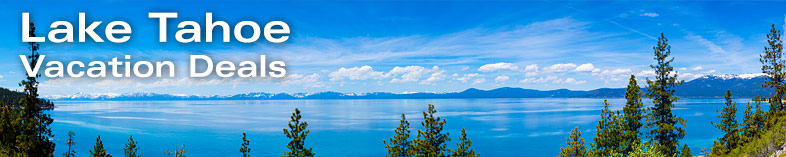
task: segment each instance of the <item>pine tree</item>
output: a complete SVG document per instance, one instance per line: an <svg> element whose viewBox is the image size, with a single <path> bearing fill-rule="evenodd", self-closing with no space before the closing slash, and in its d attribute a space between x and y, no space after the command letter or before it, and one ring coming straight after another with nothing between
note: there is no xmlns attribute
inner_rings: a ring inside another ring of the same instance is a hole
<svg viewBox="0 0 786 157"><path fill-rule="evenodd" d="M403 113L401 116L400 125L393 131L397 134L389 139L390 143L387 143L384 139L383 142L388 152L387 156L392 157L408 157L413 156L412 141L409 140L410 132L410 125Z"/></svg>
<svg viewBox="0 0 786 157"><path fill-rule="evenodd" d="M760 132L764 130L765 120L766 120L766 116L761 107L760 102L763 100L759 97L756 97L754 100L755 105L752 105L749 103L746 104L746 109L742 111L743 117L741 126L740 131L741 136L740 139L740 143L746 143L758 136Z"/></svg>
<svg viewBox="0 0 786 157"><path fill-rule="evenodd" d="M18 109L10 106L4 105L2 107L2 111L0 111L0 134L3 134L0 138L0 155L4 155L11 156L18 152L17 147L16 135L18 135L20 127L19 128L19 123L21 123L18 118L20 113Z"/></svg>
<svg viewBox="0 0 786 157"><path fill-rule="evenodd" d="M289 150L285 152L287 157L309 157L314 156L311 148L305 149L305 142L306 136L311 132L307 130L308 122L300 122L301 117L300 110L296 108L294 112L291 117L291 120L288 125L291 130L283 129L284 134L291 140L287 146Z"/></svg>
<svg viewBox="0 0 786 157"><path fill-rule="evenodd" d="M781 100L784 98L784 94L786 94L786 86L783 84L786 83L786 60L784 60L783 55L784 55L782 42L780 38L780 30L776 28L774 24L773 24L769 34L766 35L767 39L768 46L764 46L764 54L760 55L760 61L762 64L762 72L768 75L765 81L761 86L765 88L769 87L775 89L775 94L771 96L770 101L771 105L770 106L771 113L776 113L773 111L783 111L785 107Z"/></svg>
<svg viewBox="0 0 786 157"><path fill-rule="evenodd" d="M18 85L24 86L24 92L25 96L18 102L22 106L21 113L17 118L20 125L19 131L16 135L16 144L18 149L16 153L23 154L29 156L53 156L55 144L54 142L50 140L53 136L49 126L53 121L49 114L43 113L41 105L42 103L38 97L38 86L39 84L36 78L39 75L29 76ZM31 52L31 56L27 56L31 68L37 67L36 63L40 57L39 52L39 44L31 41L29 44ZM28 33L31 37L35 37L35 27L33 23L30 23L30 29Z"/></svg>
<svg viewBox="0 0 786 157"><path fill-rule="evenodd" d="M467 138L466 132L464 128L463 127L461 131L461 135L459 138L459 142L455 145L457 145L457 149L452 151L450 156L453 157L477 157L480 155L474 151L471 147L472 141Z"/></svg>
<svg viewBox="0 0 786 157"><path fill-rule="evenodd" d="M67 139L66 143L68 147L68 150L64 153L63 154L64 157L74 157L76 152L72 148L76 143L74 141L75 133L73 131L69 131L68 134L68 141Z"/></svg>
<svg viewBox="0 0 786 157"><path fill-rule="evenodd" d="M92 157L108 157L112 155L107 154L99 135L96 140L96 144L94 145L94 149L90 151Z"/></svg>
<svg viewBox="0 0 786 157"><path fill-rule="evenodd" d="M437 112L433 104L428 104L428 110L423 112L424 121L421 123L425 130L418 130L417 137L418 138L414 140L414 144L413 148L416 152L415 156L422 157L439 157L446 156L445 152L448 152L446 142L450 141L449 133L442 133L443 128L446 121L440 117L436 117L433 115Z"/></svg>
<svg viewBox="0 0 786 157"><path fill-rule="evenodd" d="M622 124L618 116L619 112L610 110L608 102L605 99L603 103L604 108L602 109L600 114L601 118L596 126L596 137L593 137L594 143L590 144L593 146L592 152L593 156L611 156L612 154L622 152L623 148L621 144L625 142L620 136L622 133Z"/></svg>
<svg viewBox="0 0 786 157"><path fill-rule="evenodd" d="M137 155L138 150L137 143L138 142L134 141L132 136L130 136L126 145L125 143L124 153L125 157L141 157L141 155Z"/></svg>
<svg viewBox="0 0 786 157"><path fill-rule="evenodd" d="M680 152L680 157L693 157L693 156L690 149L687 144L685 144L682 146L682 150Z"/></svg>
<svg viewBox="0 0 786 157"><path fill-rule="evenodd" d="M736 103L732 102L730 89L729 91L728 89L725 95L726 102L724 107L722 111L718 110L715 111L721 114L716 117L721 119L720 123L712 123L715 127L719 129L726 134L718 139L712 147L712 151L713 155L721 155L726 154L730 151L737 147L739 140L739 135L737 127L737 121L735 117L737 109L736 107Z"/></svg>
<svg viewBox="0 0 786 157"><path fill-rule="evenodd" d="M247 146L249 146L250 142L246 137L246 133L244 132L243 131L243 135L242 139L243 143L241 144L241 148L238 150L242 153L242 157L250 157L250 155L251 149Z"/></svg>
<svg viewBox="0 0 786 157"><path fill-rule="evenodd" d="M174 151L165 150L164 153L168 155L166 156L173 157L186 157L185 154L188 151L185 149L185 145L180 145L182 146L176 147Z"/></svg>
<svg viewBox="0 0 786 157"><path fill-rule="evenodd" d="M650 108L651 113L648 117L647 126L652 128L648 133L649 138L662 148L658 148L665 154L678 154L679 140L683 138L686 133L684 129L685 125L685 120L673 114L671 109L674 105L673 103L680 99L674 95L674 87L685 81L677 81L677 74L671 64L673 58L669 58L671 45L667 44L668 40L662 32L657 45L653 47L655 57L653 58L657 61L657 65L650 65L654 70L656 75L654 80L647 79L647 97L653 100L654 107ZM676 124L681 124L683 127L680 127Z"/></svg>
<svg viewBox="0 0 786 157"><path fill-rule="evenodd" d="M567 139L567 147L561 148L560 155L558 156L563 157L586 157L590 155L588 155L586 146L584 145L585 141L581 137L581 131L578 130L578 127L575 127L571 132L568 138Z"/></svg>
<svg viewBox="0 0 786 157"><path fill-rule="evenodd" d="M631 75L629 82L626 88L626 104L623 108L623 124L623 135L622 133L624 152L623 150L622 154L627 156L628 152L633 152L636 147L640 141L638 137L639 130L643 125L642 121L645 117L645 111L643 107L643 103L641 99L641 92L634 75Z"/></svg>

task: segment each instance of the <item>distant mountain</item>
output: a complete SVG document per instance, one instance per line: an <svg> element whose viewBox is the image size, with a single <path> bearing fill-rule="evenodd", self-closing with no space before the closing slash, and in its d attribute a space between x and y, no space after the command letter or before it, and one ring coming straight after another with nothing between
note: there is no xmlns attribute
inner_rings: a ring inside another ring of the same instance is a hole
<svg viewBox="0 0 786 157"><path fill-rule="evenodd" d="M240 94L225 96L213 95L209 96L189 95L181 95L146 93L112 94L90 94L80 93L72 95L62 96L58 95L44 97L53 100L277 100L300 99L446 99L469 98L619 98L624 97L625 92L625 88L603 88L586 91L562 89L552 90L539 90L508 87L504 87L490 90L483 90L472 88L459 92L435 93L392 93L384 92L362 93L342 93L329 91L325 92L311 93L271 93L259 92ZM687 98L716 98L723 97L727 89L731 89L734 97L744 97L767 96L773 90L760 87L765 78L763 74L731 74L729 75L709 75L686 82L681 85L676 87L676 95ZM642 88L646 85L641 84Z"/></svg>

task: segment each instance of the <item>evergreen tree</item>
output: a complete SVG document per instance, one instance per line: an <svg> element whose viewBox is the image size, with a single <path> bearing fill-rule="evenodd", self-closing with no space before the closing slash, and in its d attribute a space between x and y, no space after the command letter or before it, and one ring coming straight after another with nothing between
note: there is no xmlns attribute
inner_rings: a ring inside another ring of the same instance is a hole
<svg viewBox="0 0 786 157"><path fill-rule="evenodd" d="M43 113L41 105L42 103L38 96L38 87L39 83L36 79L37 75L26 77L19 85L24 87L24 92L25 96L18 102L22 106L21 113L17 118L20 125L19 131L16 135L16 146L18 155L35 156L53 156L55 144L54 142L50 140L53 136L49 126L53 121L49 114ZM40 56L39 53L39 44L31 41L29 44L32 55L28 56L30 68L38 67L37 62ZM30 29L28 33L31 37L35 37L35 27L33 23L30 23Z"/></svg>
<svg viewBox="0 0 786 157"><path fill-rule="evenodd" d="M389 139L390 143L387 143L384 139L383 142L388 152L387 156L392 157L408 157L413 156L412 141L409 140L410 132L410 125L403 113L401 116L400 125L393 131L397 134Z"/></svg>
<svg viewBox="0 0 786 157"><path fill-rule="evenodd" d="M453 150L451 155L449 156L454 157L477 157L480 155L474 151L471 147L472 141L467 138L466 132L464 128L463 127L461 131L461 135L459 138L459 143L456 144L457 146L456 150Z"/></svg>
<svg viewBox="0 0 786 157"><path fill-rule="evenodd" d="M593 146L592 153L593 156L611 156L612 154L622 152L623 147L621 146L624 142L620 135L622 135L622 124L618 116L619 112L610 110L608 102L605 99L603 103L604 108L602 109L600 114L601 118L596 126L596 137L593 137L594 143L590 144Z"/></svg>
<svg viewBox="0 0 786 157"><path fill-rule="evenodd" d="M67 139L66 143L68 147L68 150L64 153L63 154L64 157L74 157L76 152L72 148L75 144L74 140L75 134L73 131L69 131L68 134L68 141Z"/></svg>
<svg viewBox="0 0 786 157"><path fill-rule="evenodd" d="M665 154L678 154L679 140L683 138L686 134L685 129L676 125L680 124L685 128L685 120L673 114L671 109L674 105L673 103L680 99L674 95L674 87L685 81L677 81L677 74L671 64L674 58L669 58L671 45L667 44L668 40L662 32L657 45L653 47L655 57L653 58L657 61L657 65L649 65L655 72L655 80L651 80L647 79L647 97L652 99L654 107L650 109L651 113L648 117L647 126L652 128L648 133L649 138L662 148L658 148Z"/></svg>
<svg viewBox="0 0 786 157"><path fill-rule="evenodd" d="M581 131L578 130L578 127L575 127L571 132L568 138L567 139L567 147L561 148L560 155L558 156L563 157L586 157L590 155L588 155L586 146L584 145L585 141L581 137Z"/></svg>
<svg viewBox="0 0 786 157"><path fill-rule="evenodd" d="M166 156L173 157L186 157L185 154L188 151L185 149L185 145L180 145L182 146L176 147L174 151L165 150L164 153L168 155Z"/></svg>
<svg viewBox="0 0 786 157"><path fill-rule="evenodd" d="M771 96L770 101L771 105L770 110L772 111L783 111L785 107L781 100L784 98L784 94L786 94L786 86L783 85L786 81L786 69L784 69L786 65L786 61L783 57L783 47L782 42L780 38L781 34L779 29L776 28L774 24L773 24L769 34L766 35L767 39L768 46L764 46L764 54L760 55L760 61L762 64L762 73L767 74L766 80L761 86L765 88L770 87L775 89L775 94ZM776 112L769 112L774 113Z"/></svg>
<svg viewBox="0 0 786 157"><path fill-rule="evenodd" d="M685 144L682 146L682 150L680 152L680 157L693 157L693 156L690 149L687 144Z"/></svg>
<svg viewBox="0 0 786 157"><path fill-rule="evenodd" d="M130 136L126 145L125 143L124 153L125 157L141 157L141 155L137 155L138 150L137 143L138 142L134 141L132 136Z"/></svg>
<svg viewBox="0 0 786 157"><path fill-rule="evenodd" d="M12 156L18 152L17 145L16 137L19 133L19 123L21 123L18 118L20 113L18 109L10 106L4 105L2 107L2 111L0 111L0 134L3 134L0 138L0 155L5 156Z"/></svg>
<svg viewBox="0 0 786 157"><path fill-rule="evenodd" d="M94 149L90 151L92 157L108 157L112 156L108 154L107 153L100 138L100 135L99 135L96 140L96 144L94 145Z"/></svg>
<svg viewBox="0 0 786 157"><path fill-rule="evenodd" d="M766 118L765 114L762 109L760 103L763 100L759 97L756 97L754 100L755 105L751 105L751 103L746 103L746 109L742 111L743 117L741 126L740 131L741 135L740 139L740 143L746 143L758 136L760 132L764 130L764 122Z"/></svg>
<svg viewBox="0 0 786 157"><path fill-rule="evenodd" d="M414 140L414 144L413 148L416 152L415 156L422 157L439 157L446 156L445 152L448 152L446 142L450 140L449 133L442 133L443 128L446 121L440 117L436 117L433 115L437 112L433 104L428 104L428 110L423 112L424 121L421 123L425 130L418 130L417 137L418 138Z"/></svg>
<svg viewBox="0 0 786 157"><path fill-rule="evenodd" d="M643 103L641 97L642 93L634 75L630 76L629 83L626 88L626 104L623 108L623 124L623 135L622 133L624 152L623 150L622 154L627 156L628 152L632 152L636 149L638 144L640 141L638 137L639 131L643 125L642 121L645 117L645 111L643 107Z"/></svg>
<svg viewBox="0 0 786 157"><path fill-rule="evenodd" d="M307 130L308 122L300 122L301 117L299 109L296 108L294 113L292 114L291 119L288 125L291 130L283 129L284 134L291 140L287 146L289 150L285 152L287 157L309 157L314 156L311 148L305 149L305 142L306 136L311 132Z"/></svg>
<svg viewBox="0 0 786 157"><path fill-rule="evenodd" d="M716 110L721 115L716 116L721 119L720 123L712 123L715 127L719 129L726 134L717 140L712 147L712 153L715 155L719 155L726 154L737 146L739 142L739 135L737 127L737 121L735 117L737 109L736 107L736 103L732 102L730 89L729 91L728 89L725 95L726 102L724 107L722 111Z"/></svg>
<svg viewBox="0 0 786 157"><path fill-rule="evenodd" d="M246 133L244 131L242 139L243 143L241 144L241 148L238 150L242 153L242 157L250 157L250 155L251 149L247 146L249 146L250 142L246 137Z"/></svg>

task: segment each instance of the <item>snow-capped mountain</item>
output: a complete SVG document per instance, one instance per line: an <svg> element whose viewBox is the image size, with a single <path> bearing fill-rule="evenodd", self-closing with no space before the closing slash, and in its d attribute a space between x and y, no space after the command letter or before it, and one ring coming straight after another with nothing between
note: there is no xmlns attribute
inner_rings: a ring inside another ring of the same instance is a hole
<svg viewBox="0 0 786 157"><path fill-rule="evenodd" d="M586 91L579 91L563 89L553 90L539 90L510 87L504 87L490 90L483 90L472 88L459 92L438 93L428 92L391 93L385 92L357 93L343 93L328 91L324 92L304 93L272 93L258 92L221 96L217 95L203 96L198 95L176 94L136 93L119 94L111 93L79 93L72 95L61 95L47 96L43 98L54 100L271 100L294 99L440 99L463 98L543 98L554 97L558 98L579 97L602 98L617 98L624 97L625 88L603 88ZM745 97L768 96L772 90L761 87L766 75L762 74L726 74L724 75L707 75L686 82L676 87L676 95L689 98L714 98L723 97L727 89L731 90L734 97ZM639 84L643 89L646 84Z"/></svg>

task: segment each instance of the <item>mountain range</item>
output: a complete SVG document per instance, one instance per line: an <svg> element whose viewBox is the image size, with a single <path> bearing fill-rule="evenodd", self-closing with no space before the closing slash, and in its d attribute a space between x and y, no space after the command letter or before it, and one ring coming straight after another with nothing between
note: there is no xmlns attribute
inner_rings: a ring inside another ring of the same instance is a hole
<svg viewBox="0 0 786 157"><path fill-rule="evenodd" d="M434 93L396 93L382 92L360 93L341 93L332 91L312 93L275 93L257 92L224 96L216 95L209 96L174 94L138 93L116 94L93 94L79 93L72 95L63 95L45 96L44 98L51 100L116 100L120 101L133 100L278 100L301 99L447 99L470 98L622 98L625 94L625 88L602 88L584 91L563 89L549 90L540 90L511 87L505 87L489 90L483 90L471 88L458 92ZM708 75L688 81L676 87L676 95L685 98L722 98L728 88L732 91L734 98L751 98L757 96L768 96L774 90L767 88L762 88L761 84L765 81L765 74L727 74L725 75ZM642 91L646 90L641 82Z"/></svg>

